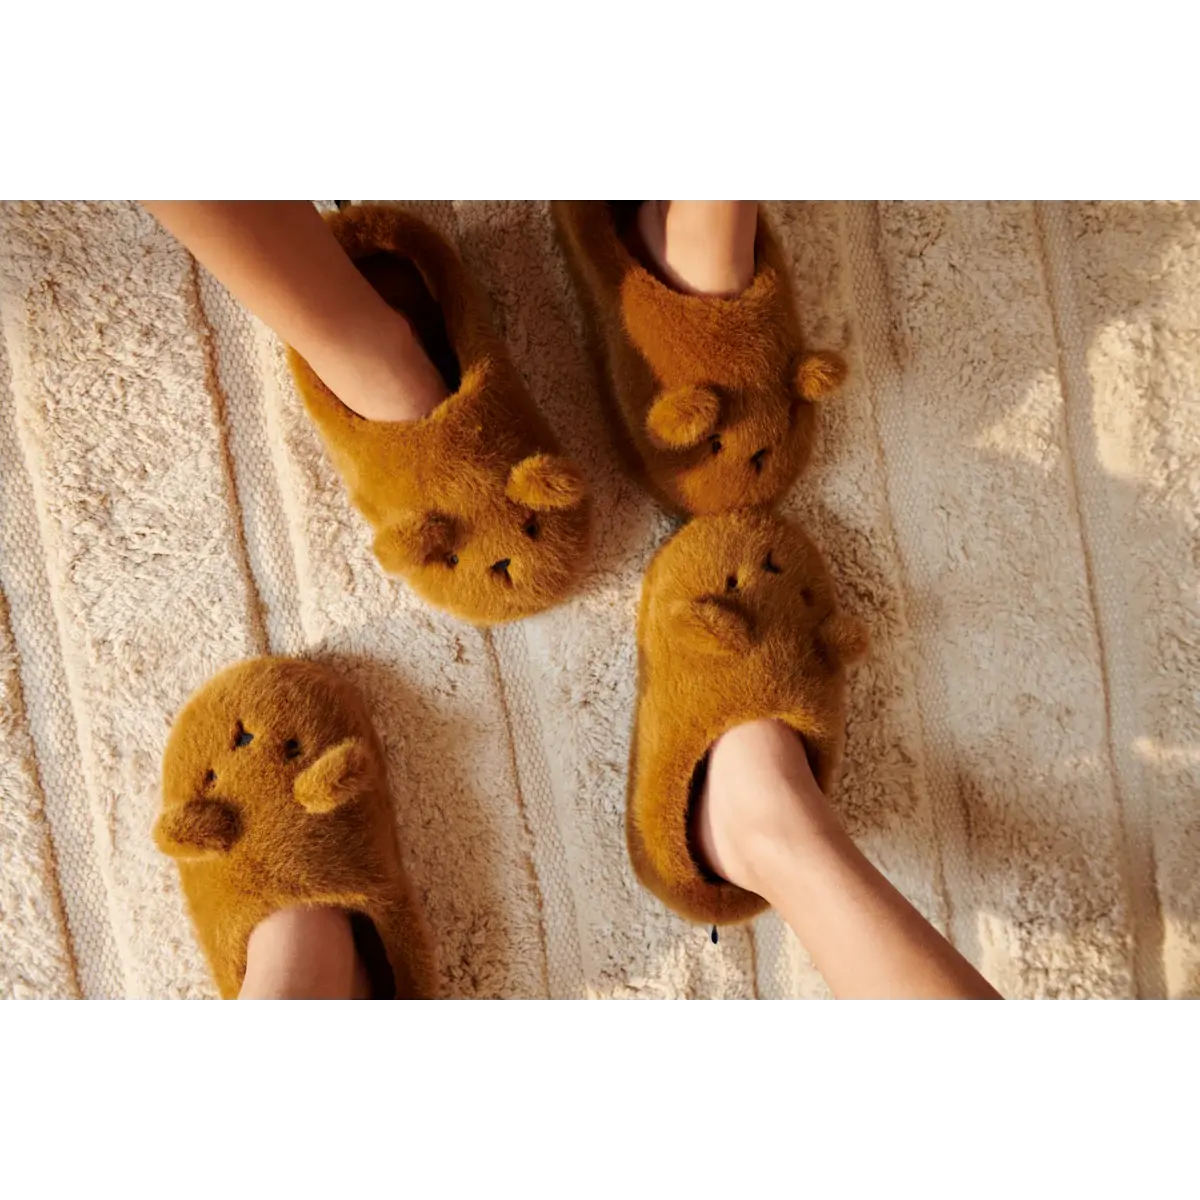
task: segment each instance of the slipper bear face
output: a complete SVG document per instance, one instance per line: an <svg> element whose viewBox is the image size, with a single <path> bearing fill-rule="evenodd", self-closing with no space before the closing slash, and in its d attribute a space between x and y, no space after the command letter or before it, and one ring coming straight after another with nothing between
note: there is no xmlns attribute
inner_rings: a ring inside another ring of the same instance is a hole
<svg viewBox="0 0 1200 1200"><path fill-rule="evenodd" d="M745 676L747 687L755 686L750 658L759 650L772 659L769 670L825 677L860 659L867 650L867 631L861 620L838 612L831 579L820 552L799 526L765 511L745 510L692 521L661 551L653 563L646 587L652 597L646 630L655 660L673 650L703 660L705 671L728 669Z"/></svg>
<svg viewBox="0 0 1200 1200"><path fill-rule="evenodd" d="M739 508L772 505L786 493L810 459L815 433L815 410L811 401L826 394L839 382L845 370L833 355L806 355L780 379L766 385L760 383L743 387L699 384L663 390L653 398L646 413L645 430L649 444L645 455L652 479L670 503L688 514L703 515Z"/></svg>
<svg viewBox="0 0 1200 1200"><path fill-rule="evenodd" d="M374 530L373 551L383 570L405 580L426 602L482 627L532 616L567 599L584 571L590 537L590 514L585 477L577 464L555 452L552 434L512 377L492 364L467 373L458 392L423 421L375 424L354 416L339 403L294 350L289 357L298 386L356 506Z"/></svg>
<svg viewBox="0 0 1200 1200"><path fill-rule="evenodd" d="M806 350L792 294L791 270L767 222L760 218L755 247L755 275L748 288L734 296L693 295L673 289L647 259L630 230L636 205L589 201L552 203L554 224L583 306L592 352L600 372L602 395L622 427L617 446L635 476L681 516L702 516L741 508L774 506L785 494L811 458L816 426L815 404L835 393L847 375L846 363L837 353Z"/></svg>
<svg viewBox="0 0 1200 1200"><path fill-rule="evenodd" d="M414 421L367 422L342 405L293 348L288 355L296 385L356 506L373 527L375 555L386 572L402 577L426 602L482 627L534 615L564 600L582 573L589 537L589 511L582 472L559 454L555 435L538 410L491 321L487 303L451 245L424 221L389 206L356 204L330 218L329 225L364 277L389 305L404 316L445 383L448 397L426 416Z"/></svg>
<svg viewBox="0 0 1200 1200"><path fill-rule="evenodd" d="M318 664L288 659L258 659L236 665L217 675L188 702L172 729L163 763L163 808L153 830L156 843L165 853L182 860L213 859L244 847L270 864L272 844L294 845L300 858L305 854L305 840L294 837L299 818L311 815L315 861L319 860L323 816L387 785L382 753L358 695L335 674Z"/></svg>
<svg viewBox="0 0 1200 1200"><path fill-rule="evenodd" d="M402 577L427 601L478 624L496 624L535 614L562 600L573 589L585 560L589 526L585 479L576 464L553 453L536 453L522 458L506 471L479 471L462 462L459 474L430 495L430 508L386 514L376 522L375 554L385 570Z"/></svg>

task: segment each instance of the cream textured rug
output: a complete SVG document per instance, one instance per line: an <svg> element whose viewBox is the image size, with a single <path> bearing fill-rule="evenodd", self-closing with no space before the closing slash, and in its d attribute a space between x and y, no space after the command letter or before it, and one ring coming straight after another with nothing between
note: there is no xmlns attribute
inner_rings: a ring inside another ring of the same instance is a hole
<svg viewBox="0 0 1200 1200"><path fill-rule="evenodd" d="M598 519L594 570L584 594L561 610L487 636L433 612L383 576L292 391L278 345L133 204L0 205L0 996L211 996L171 866L150 843L161 752L171 716L191 690L228 661L266 651L317 656L344 666L368 693L391 758L403 844L437 938L444 989L451 996L819 997L825 989L796 942L772 915L713 944L638 890L625 858L622 817L634 674L634 615L642 569L672 525L617 473L582 350L580 317L542 204L448 203L413 206L454 239L483 284L532 392L593 481ZM845 604L870 622L874 656L853 678L847 769L837 799L868 852L1004 993L1014 996L1197 996L1200 987L1200 205L782 204L770 209L794 262L803 321L815 345L847 348L854 383L826 408L815 468L790 501L828 553Z"/></svg>

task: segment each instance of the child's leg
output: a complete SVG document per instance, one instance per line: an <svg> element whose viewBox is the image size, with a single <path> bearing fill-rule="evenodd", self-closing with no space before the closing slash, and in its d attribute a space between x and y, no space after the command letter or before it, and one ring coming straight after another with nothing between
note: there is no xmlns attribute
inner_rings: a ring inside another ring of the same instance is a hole
<svg viewBox="0 0 1200 1200"><path fill-rule="evenodd" d="M408 420L425 416L447 395L447 389L404 317L388 306L352 264L312 204L304 201L234 202L187 202L145 202L145 206L239 301L298 351L342 402L362 416L376 420Z"/></svg>
<svg viewBox="0 0 1200 1200"><path fill-rule="evenodd" d="M697 818L697 842L712 869L725 878L764 897L780 912L807 949L836 997L999 998L996 992L921 916L855 847L815 782L800 740L782 723L766 720L735 727L714 745Z"/></svg>

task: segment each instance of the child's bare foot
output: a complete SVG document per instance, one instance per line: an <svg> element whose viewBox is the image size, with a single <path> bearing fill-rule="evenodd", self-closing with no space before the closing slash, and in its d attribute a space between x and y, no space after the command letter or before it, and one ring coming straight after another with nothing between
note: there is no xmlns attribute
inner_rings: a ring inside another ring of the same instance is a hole
<svg viewBox="0 0 1200 1200"><path fill-rule="evenodd" d="M308 350L305 355L316 374L344 405L368 420L403 421L423 418L448 396L446 383L428 356L405 317L380 301L375 320L367 320L365 313L357 327L347 329L344 341Z"/></svg>
<svg viewBox="0 0 1200 1200"><path fill-rule="evenodd" d="M757 202L731 201L645 201L638 210L636 228L641 253L648 258L666 283L684 293L729 297L744 291L752 282L755 272L754 248L757 224Z"/></svg>
<svg viewBox="0 0 1200 1200"><path fill-rule="evenodd" d="M240 995L241 999L369 999L371 992L367 971L356 948L349 916L346 912L331 908L290 908L277 911L253 928L247 948L247 968Z"/></svg>
<svg viewBox="0 0 1200 1200"><path fill-rule="evenodd" d="M709 868L730 882L760 895L795 841L837 828L836 820L813 776L802 742L791 728L777 720L763 719L736 726L714 744L695 816L694 839Z"/></svg>

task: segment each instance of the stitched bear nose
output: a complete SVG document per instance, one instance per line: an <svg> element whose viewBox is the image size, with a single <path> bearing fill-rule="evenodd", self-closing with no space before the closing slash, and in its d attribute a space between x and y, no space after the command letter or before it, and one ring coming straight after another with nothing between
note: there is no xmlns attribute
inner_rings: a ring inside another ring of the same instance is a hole
<svg viewBox="0 0 1200 1200"><path fill-rule="evenodd" d="M498 574L506 574L511 562L511 558L505 558L492 564L491 571Z"/></svg>

